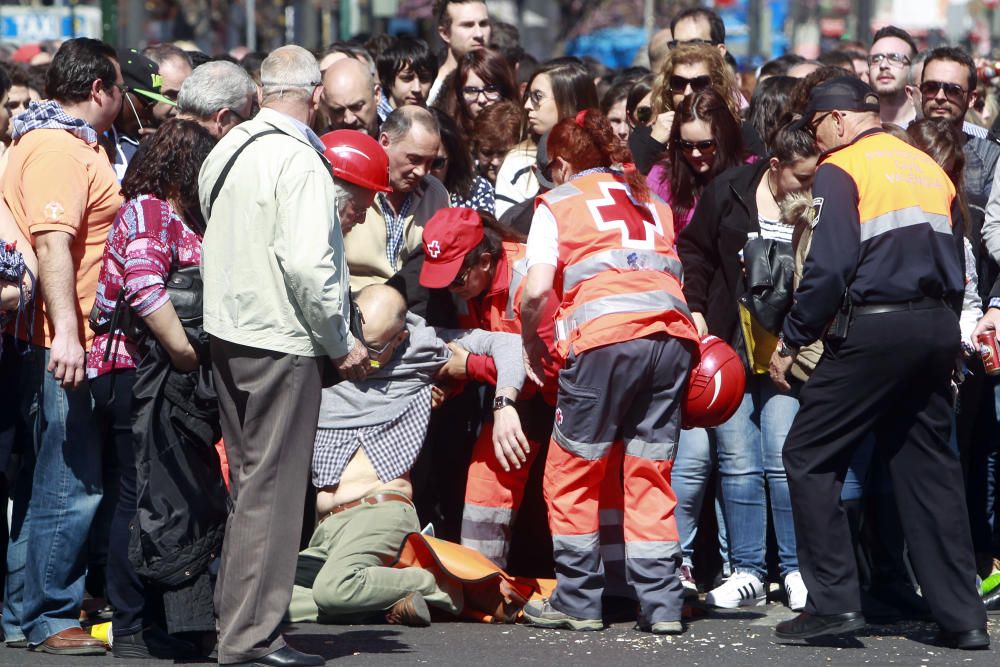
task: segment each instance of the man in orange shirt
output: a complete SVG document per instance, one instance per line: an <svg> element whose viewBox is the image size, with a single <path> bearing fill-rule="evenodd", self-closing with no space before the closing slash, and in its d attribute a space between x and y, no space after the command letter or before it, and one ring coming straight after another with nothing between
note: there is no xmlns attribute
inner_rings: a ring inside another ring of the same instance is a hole
<svg viewBox="0 0 1000 667"><path fill-rule="evenodd" d="M98 40L83 38L66 41L54 57L46 78L51 101L33 104L13 122L15 140L2 184L3 194L21 230L30 238L38 258L40 290L33 331L17 333L31 343L18 388L34 433L33 447L27 451L15 490L2 627L8 647L28 646L50 653L69 655L105 654L105 645L80 628L79 620L86 570L85 548L90 526L101 497L101 448L85 377L85 354L93 335L85 324L95 298L100 263L106 238L121 202L118 185L106 153L98 146L98 137L111 126L121 107L123 79L114 49Z"/></svg>

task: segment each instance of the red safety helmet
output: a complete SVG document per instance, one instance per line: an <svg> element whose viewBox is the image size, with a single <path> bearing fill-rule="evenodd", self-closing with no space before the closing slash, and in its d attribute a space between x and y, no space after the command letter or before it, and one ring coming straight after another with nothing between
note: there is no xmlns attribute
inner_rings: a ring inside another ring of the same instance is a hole
<svg viewBox="0 0 1000 667"><path fill-rule="evenodd" d="M723 340L715 336L710 335L703 338L699 343L698 351L693 358L694 363L689 376L688 385L682 411L682 424L683 428L714 427L726 422L741 404L746 384L746 371L743 363L736 351Z"/></svg>
<svg viewBox="0 0 1000 667"><path fill-rule="evenodd" d="M381 145L374 139L363 132L345 129L328 132L320 138L325 147L324 155L331 163L334 176L371 190L390 192L388 168L389 164L388 157Z"/></svg>

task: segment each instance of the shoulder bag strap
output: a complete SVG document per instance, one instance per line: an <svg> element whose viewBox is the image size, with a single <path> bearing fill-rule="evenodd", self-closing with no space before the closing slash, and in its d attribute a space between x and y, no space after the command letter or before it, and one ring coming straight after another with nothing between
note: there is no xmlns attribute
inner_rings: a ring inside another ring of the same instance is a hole
<svg viewBox="0 0 1000 667"><path fill-rule="evenodd" d="M211 213L214 203L219 195L224 184L237 159L241 154L251 143L264 136L276 134L285 134L284 132L272 126L272 129L262 131L250 136L246 142L237 148L223 168L212 190L208 205L207 218L211 218Z"/></svg>

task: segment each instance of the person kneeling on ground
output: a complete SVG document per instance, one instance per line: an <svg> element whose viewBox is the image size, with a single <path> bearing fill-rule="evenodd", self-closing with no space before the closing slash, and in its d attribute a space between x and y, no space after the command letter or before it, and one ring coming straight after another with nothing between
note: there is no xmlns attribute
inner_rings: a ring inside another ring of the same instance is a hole
<svg viewBox="0 0 1000 667"><path fill-rule="evenodd" d="M461 613L463 602L461 588L437 581L431 571L414 567L395 569L391 567L407 535L420 530L408 473L424 441L432 403L431 387L436 375L447 375L455 371L448 365L465 364L465 354L452 354L447 343L418 316L407 313L404 297L392 287L373 284L359 292L356 303L362 314L363 334L374 367L366 380L353 383L344 382L324 390L313 460L313 482L318 490L316 506L319 522L307 548L300 553L288 618L293 622L307 621L348 623L369 621L373 615L384 615L386 622L421 627L431 624L428 604L453 614ZM515 335L474 330L452 336L471 352L491 355L497 368L497 395L515 399L525 381L520 339ZM511 404L495 412L494 441L498 448L509 450L527 446L518 416Z"/></svg>

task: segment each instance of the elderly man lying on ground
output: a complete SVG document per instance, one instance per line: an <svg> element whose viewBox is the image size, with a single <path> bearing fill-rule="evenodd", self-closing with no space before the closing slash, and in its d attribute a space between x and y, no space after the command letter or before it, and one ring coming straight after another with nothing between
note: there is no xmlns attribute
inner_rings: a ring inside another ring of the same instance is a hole
<svg viewBox="0 0 1000 667"><path fill-rule="evenodd" d="M312 468L313 483L318 489L316 505L319 521L308 548L300 553L293 595L288 614L291 621L364 622L379 614L388 622L416 626L430 625L429 604L456 615L463 610L462 590L419 567L390 568L407 534L421 530L413 504L409 471L423 443L432 403L432 384L440 372L447 376L455 365L465 367L466 353L491 355L497 368L497 395L515 399L525 380L520 341L516 335L478 331L439 333L408 312L404 298L392 286L372 285L359 292L356 302L363 316L363 333L374 368L366 380L355 383L344 382L324 390ZM513 456L527 445L516 411L510 406L494 412L494 442L498 455ZM462 345L449 348L448 339Z"/></svg>

